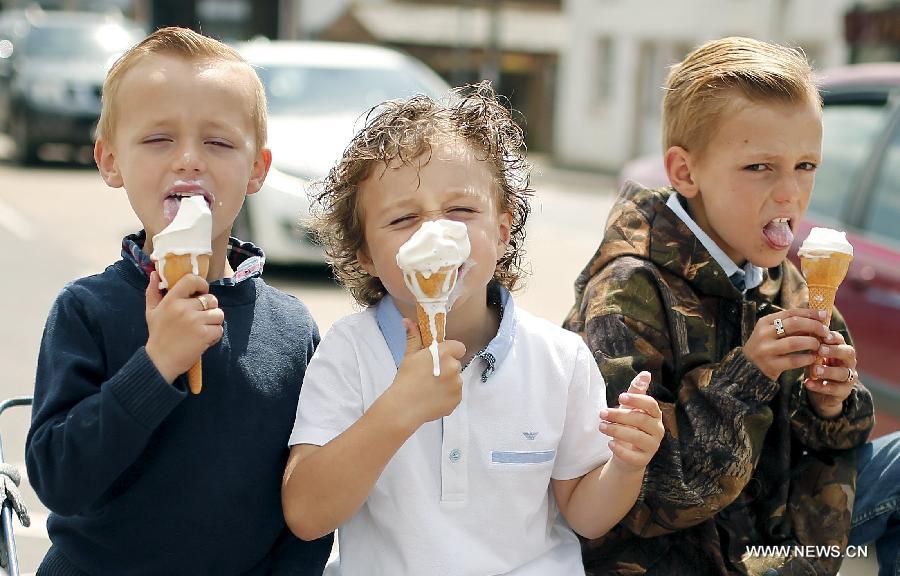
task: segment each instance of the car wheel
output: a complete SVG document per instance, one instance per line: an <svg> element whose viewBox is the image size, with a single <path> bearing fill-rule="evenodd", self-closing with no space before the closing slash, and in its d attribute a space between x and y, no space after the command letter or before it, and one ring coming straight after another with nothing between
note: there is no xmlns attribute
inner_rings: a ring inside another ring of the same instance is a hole
<svg viewBox="0 0 900 576"><path fill-rule="evenodd" d="M39 159L38 154L39 143L35 142L29 135L28 127L26 121L21 116L11 119L11 136L15 145L15 159L19 164L26 165L32 165L38 163Z"/></svg>

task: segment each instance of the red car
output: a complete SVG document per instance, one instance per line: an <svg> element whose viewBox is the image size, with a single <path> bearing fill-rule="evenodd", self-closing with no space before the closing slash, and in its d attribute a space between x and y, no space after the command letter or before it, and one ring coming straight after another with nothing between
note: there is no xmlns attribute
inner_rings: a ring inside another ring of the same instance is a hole
<svg viewBox="0 0 900 576"><path fill-rule="evenodd" d="M900 63L855 65L827 70L819 76L824 105L823 161L817 172L815 188L806 217L795 232L796 240L789 257L797 264L796 250L813 225L845 230L854 248L854 259L847 277L837 295L837 306L846 318L859 353L859 370L862 380L875 396L877 420L874 436L900 429L900 364L895 364L900 354ZM624 165L619 180L635 180L647 186L668 185L661 156L636 159Z"/></svg>

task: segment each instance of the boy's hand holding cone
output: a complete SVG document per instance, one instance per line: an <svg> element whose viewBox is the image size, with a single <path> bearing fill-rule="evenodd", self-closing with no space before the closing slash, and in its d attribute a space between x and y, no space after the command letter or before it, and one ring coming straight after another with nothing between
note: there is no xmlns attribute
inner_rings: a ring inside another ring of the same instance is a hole
<svg viewBox="0 0 900 576"><path fill-rule="evenodd" d="M801 263L801 269L807 281L809 292L809 308L826 311L826 316L822 323L829 327L837 290L846 275L853 257L853 250L844 233L836 230L814 227L798 251ZM824 364L824 359L820 357L815 361L817 365Z"/></svg>
<svg viewBox="0 0 900 576"><path fill-rule="evenodd" d="M814 227L800 249L801 268L809 286L809 308L825 312L823 323L829 327L836 292L847 273L853 254L852 246L847 241L844 232ZM829 331L823 345L819 347L816 359L810 370L810 377L805 383L812 406L821 417L834 418L841 414L844 400L849 396L857 378L855 349L846 343L840 333Z"/></svg>
<svg viewBox="0 0 900 576"><path fill-rule="evenodd" d="M433 375L440 376L440 369L437 344L445 340L446 328L446 317L450 307L450 296L456 286L460 267L469 257L471 248L465 223L447 220L426 221L399 250L396 260L399 267L403 272L405 283L417 300L416 314L423 345L431 351L433 362Z"/></svg>
<svg viewBox="0 0 900 576"><path fill-rule="evenodd" d="M196 361L187 370L190 390L197 395L202 387L202 367L199 357L202 352L221 338L222 313L218 308L214 297L208 294L208 284L202 279L207 276L211 254L212 218L207 202L201 194L181 199L175 218L165 229L153 237L154 250L152 256L157 270L159 283L156 293L161 289L170 289L169 294L177 293L177 298L191 300L182 311L189 320L189 324L201 328L195 335L195 344L203 344L199 354L195 355ZM202 281L202 286L192 281L190 285L197 285L191 292L175 291L182 279L191 275ZM149 293L155 289L152 284L148 289L148 328L150 324L151 305L156 299ZM211 340L210 331L205 328L210 325L218 324L218 329L212 329L212 335L218 335ZM188 331L174 334L176 341L192 331ZM189 314L195 310L203 314L199 316ZM170 364L161 358L164 365ZM181 362L175 362L179 367Z"/></svg>

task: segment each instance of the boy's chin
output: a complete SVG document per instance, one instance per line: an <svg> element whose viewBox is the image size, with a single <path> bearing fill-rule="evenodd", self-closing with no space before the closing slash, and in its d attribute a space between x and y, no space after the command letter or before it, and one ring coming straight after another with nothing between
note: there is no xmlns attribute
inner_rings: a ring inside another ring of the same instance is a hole
<svg viewBox="0 0 900 576"><path fill-rule="evenodd" d="M788 248L778 250L768 249L765 254L758 254L753 257L748 260L754 265L761 268L771 268L780 266L787 259Z"/></svg>

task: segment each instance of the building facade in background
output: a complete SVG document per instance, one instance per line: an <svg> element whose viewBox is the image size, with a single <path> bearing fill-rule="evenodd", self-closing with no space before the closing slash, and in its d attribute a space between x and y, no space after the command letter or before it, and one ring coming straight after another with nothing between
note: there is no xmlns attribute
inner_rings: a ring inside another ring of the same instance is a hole
<svg viewBox="0 0 900 576"><path fill-rule="evenodd" d="M613 171L633 157L660 151L662 87L670 66L703 41L729 35L742 35L802 47L817 69L850 62L900 59L900 0L625 0L39 0L45 7L72 9L116 8L151 30L164 25L185 25L229 42L261 36L283 39L319 39L376 43L404 50L427 63L454 86L489 78L520 114L530 151L548 152L563 165ZM32 0L0 0L0 5L9 8L36 3Z"/></svg>
<svg viewBox="0 0 900 576"><path fill-rule="evenodd" d="M565 14L568 31L558 79L554 155L563 164L614 171L625 162L637 156L661 152L661 108L662 88L670 67L700 43L723 36L740 35L802 47L816 68L829 67L847 62L847 50L844 38L844 17L851 0L636 0L567 0Z"/></svg>

